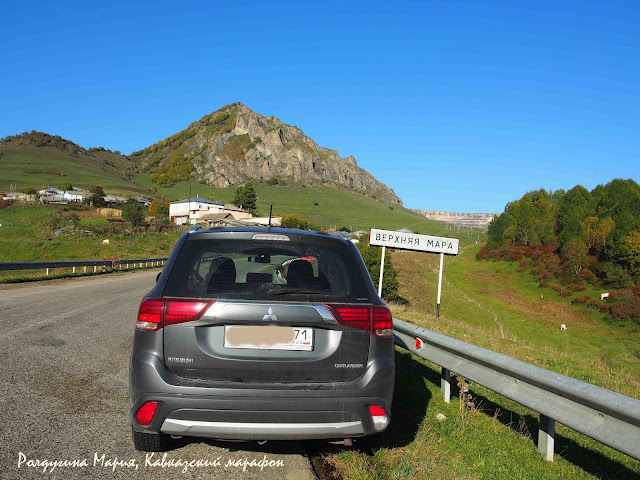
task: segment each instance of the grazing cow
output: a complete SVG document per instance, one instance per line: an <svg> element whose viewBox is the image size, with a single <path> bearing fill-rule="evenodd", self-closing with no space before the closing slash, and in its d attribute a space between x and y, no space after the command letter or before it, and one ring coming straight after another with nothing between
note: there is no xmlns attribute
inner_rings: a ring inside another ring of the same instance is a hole
<svg viewBox="0 0 640 480"><path fill-rule="evenodd" d="M565 324L561 324L560 329L562 331L567 331L567 325Z"/></svg>
<svg viewBox="0 0 640 480"><path fill-rule="evenodd" d="M602 293L600 297L601 300L604 300L605 298L609 298L609 292L605 292L607 293Z"/></svg>

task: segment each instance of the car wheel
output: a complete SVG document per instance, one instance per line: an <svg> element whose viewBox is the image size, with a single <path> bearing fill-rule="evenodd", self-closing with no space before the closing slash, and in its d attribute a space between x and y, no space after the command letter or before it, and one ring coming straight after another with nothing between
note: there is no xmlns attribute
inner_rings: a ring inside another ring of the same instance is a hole
<svg viewBox="0 0 640 480"><path fill-rule="evenodd" d="M170 442L169 436L164 434L152 434L135 431L132 427L132 436L135 449L139 451L152 452L160 452L168 450Z"/></svg>

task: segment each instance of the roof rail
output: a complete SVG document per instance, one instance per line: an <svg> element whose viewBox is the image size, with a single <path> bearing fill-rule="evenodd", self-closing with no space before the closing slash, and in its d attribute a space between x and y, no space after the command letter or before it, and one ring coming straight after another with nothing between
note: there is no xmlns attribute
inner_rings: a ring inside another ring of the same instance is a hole
<svg viewBox="0 0 640 480"><path fill-rule="evenodd" d="M191 225L193 226L189 227L188 232L191 233L196 231L200 228L199 227L198 225Z"/></svg>

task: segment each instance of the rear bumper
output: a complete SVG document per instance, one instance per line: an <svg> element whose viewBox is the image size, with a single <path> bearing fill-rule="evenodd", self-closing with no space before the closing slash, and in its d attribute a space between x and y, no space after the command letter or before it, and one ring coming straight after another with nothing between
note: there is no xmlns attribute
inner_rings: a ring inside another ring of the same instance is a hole
<svg viewBox="0 0 640 480"><path fill-rule="evenodd" d="M271 439L332 438L343 438L363 436L365 432L361 421L326 423L253 423L213 422L186 420L168 418L162 423L161 432L169 434L202 437L211 437L225 439Z"/></svg>
<svg viewBox="0 0 640 480"><path fill-rule="evenodd" d="M173 376L157 356L147 353L140 353L132 357L130 368L130 384L131 420L135 431L236 440L336 439L363 436L376 433L369 411L369 405L380 405L389 417L394 383L394 371L393 358L380 358L368 365L364 375L351 383L288 385L283 384L241 385L224 384L208 386ZM159 405L149 427L140 426L135 419L136 412L147 401L156 401Z"/></svg>

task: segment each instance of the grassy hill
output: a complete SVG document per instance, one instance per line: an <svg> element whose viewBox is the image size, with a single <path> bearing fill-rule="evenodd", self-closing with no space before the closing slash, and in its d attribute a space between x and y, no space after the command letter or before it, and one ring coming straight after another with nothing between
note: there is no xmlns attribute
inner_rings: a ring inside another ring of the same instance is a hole
<svg viewBox="0 0 640 480"><path fill-rule="evenodd" d="M143 192L135 182L134 177L138 171L136 164L126 156L118 155L108 151L89 151L67 140L40 132L34 132L5 139L0 145L0 191L9 190L10 184L19 191L27 187L41 188L45 186L57 186L68 181L75 186L87 189L100 184L108 191L117 191L130 194Z"/></svg>

